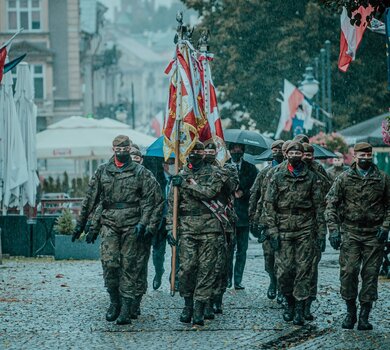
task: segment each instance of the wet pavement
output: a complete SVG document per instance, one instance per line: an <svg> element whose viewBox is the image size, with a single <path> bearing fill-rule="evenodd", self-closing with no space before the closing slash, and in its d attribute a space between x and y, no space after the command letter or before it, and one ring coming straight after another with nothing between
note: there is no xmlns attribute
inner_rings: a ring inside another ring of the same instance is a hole
<svg viewBox="0 0 390 350"><path fill-rule="evenodd" d="M228 290L225 298L224 313L212 321L206 321L205 327L195 328L190 325L181 324L178 320L183 302L178 294L173 297L169 295L168 274L164 275L163 284L157 292L151 288L154 271L151 262L149 268L149 290L142 303L142 315L129 326L119 326L105 321L104 314L109 301L103 285L101 264L97 261L55 261L49 258L34 259L18 258L5 259L0 267L0 349L183 349L282 349L390 349L390 280L380 279L379 299L374 306L370 320L374 326L374 331L341 330L341 323L345 308L339 294L338 265L338 254L328 246L320 264L319 297L313 304L315 320L300 328L283 322L280 307L276 302L268 300L266 296L268 281L264 268L261 245L251 241L249 247L248 258L243 283L247 289L242 291ZM165 271L169 271L168 260Z"/></svg>

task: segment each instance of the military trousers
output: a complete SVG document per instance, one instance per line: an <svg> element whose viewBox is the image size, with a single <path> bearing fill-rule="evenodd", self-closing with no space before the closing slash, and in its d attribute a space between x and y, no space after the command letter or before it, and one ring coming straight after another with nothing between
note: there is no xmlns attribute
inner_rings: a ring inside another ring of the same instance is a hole
<svg viewBox="0 0 390 350"><path fill-rule="evenodd" d="M179 238L179 253L180 267L178 275L179 277L179 289L181 297L193 297L195 301L205 302L209 301L212 296L216 278L215 268L218 258L218 242L221 232L201 234L201 233L194 234L181 232Z"/></svg>
<svg viewBox="0 0 390 350"><path fill-rule="evenodd" d="M101 240L100 252L103 271L103 275L105 287L109 290L119 290L122 297L133 299L138 296L142 296L147 291L147 267L150 254L150 242L138 241L134 233L134 227L130 228L114 228L103 224L100 232Z"/></svg>
<svg viewBox="0 0 390 350"><path fill-rule="evenodd" d="M316 299L317 294L318 290L318 269L319 263L322 257L322 255L321 248L317 242L314 245L314 259L311 270L310 294L311 299Z"/></svg>
<svg viewBox="0 0 390 350"><path fill-rule="evenodd" d="M213 296L217 296L222 294L226 291L227 285L228 274L227 267L227 244L226 239L224 233L218 236L217 242L218 248L217 257L217 261L215 267L215 284L213 288Z"/></svg>
<svg viewBox="0 0 390 350"><path fill-rule="evenodd" d="M340 291L341 295L344 300L355 300L358 296L360 302L373 302L377 300L378 296L378 279L380 267L383 259L384 249L384 244L379 242L376 236L376 231L370 233L358 231L358 229L354 230L343 229L342 241L339 258L340 268L340 280L341 284ZM359 280L359 273L362 281L360 292L358 294Z"/></svg>
<svg viewBox="0 0 390 350"><path fill-rule="evenodd" d="M314 241L311 232L302 232L284 233L286 232L280 234L281 238L281 249L275 253L275 256L277 264L277 280L281 293L286 296L294 296L297 301L305 300L310 296L311 276L311 268L315 258L314 249Z"/></svg>
<svg viewBox="0 0 390 350"><path fill-rule="evenodd" d="M265 270L269 275L276 275L275 260L275 253L273 249L270 244L270 240L268 239L262 243L262 245L264 258Z"/></svg>
<svg viewBox="0 0 390 350"><path fill-rule="evenodd" d="M162 276L165 270L164 269L164 265L166 249L166 232L165 227L164 227L159 230L159 231L155 240L153 243L152 255L154 268L155 268L155 274L158 275Z"/></svg>
<svg viewBox="0 0 390 350"><path fill-rule="evenodd" d="M234 270L234 284L236 285L241 284L245 267L246 262L248 245L249 239L249 226L244 226L242 227L236 227L236 233L235 238L230 246L228 259L229 261L229 278L232 280ZM235 255L236 259L234 264L234 254L236 249L236 253Z"/></svg>

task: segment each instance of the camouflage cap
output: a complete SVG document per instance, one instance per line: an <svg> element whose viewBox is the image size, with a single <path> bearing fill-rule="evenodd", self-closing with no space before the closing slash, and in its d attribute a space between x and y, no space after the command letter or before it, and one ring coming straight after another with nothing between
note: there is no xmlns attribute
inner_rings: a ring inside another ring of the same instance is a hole
<svg viewBox="0 0 390 350"><path fill-rule="evenodd" d="M296 141L302 143L308 143L310 142L308 136L304 134L299 134L294 137L293 141Z"/></svg>
<svg viewBox="0 0 390 350"><path fill-rule="evenodd" d="M285 142L282 140L277 140L273 142L271 146L271 149L276 148L277 148L281 149L283 146Z"/></svg>
<svg viewBox="0 0 390 350"><path fill-rule="evenodd" d="M287 146L286 151L287 152L291 151L291 150L304 152L304 148L302 143L295 141L293 141Z"/></svg>
<svg viewBox="0 0 390 350"><path fill-rule="evenodd" d="M112 143L113 147L121 147L130 146L131 144L131 142L128 136L124 135L119 135L115 137Z"/></svg>
<svg viewBox="0 0 390 350"><path fill-rule="evenodd" d="M204 150L205 148L204 144L202 142L198 141L197 140L192 150Z"/></svg>
<svg viewBox="0 0 390 350"><path fill-rule="evenodd" d="M303 145L304 151L304 152L309 153L314 153L314 149L313 146L308 143L305 142L301 145Z"/></svg>
<svg viewBox="0 0 390 350"><path fill-rule="evenodd" d="M357 152L372 152L372 145L368 144L370 143L363 142L359 142L361 143L356 143L354 147L354 151Z"/></svg>
<svg viewBox="0 0 390 350"><path fill-rule="evenodd" d="M289 145L292 141L293 140L289 140L285 141L282 147L282 151L285 152L286 152L286 150Z"/></svg>
<svg viewBox="0 0 390 350"><path fill-rule="evenodd" d="M130 150L130 155L135 155L141 157L142 157L142 154L140 150L133 145Z"/></svg>

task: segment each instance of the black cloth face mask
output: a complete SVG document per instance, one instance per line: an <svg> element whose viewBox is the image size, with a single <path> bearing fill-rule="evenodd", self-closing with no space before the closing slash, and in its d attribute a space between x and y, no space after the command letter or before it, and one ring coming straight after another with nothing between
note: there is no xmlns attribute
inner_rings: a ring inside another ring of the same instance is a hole
<svg viewBox="0 0 390 350"><path fill-rule="evenodd" d="M231 157L234 162L236 163L240 161L243 156L243 153L231 153Z"/></svg>
<svg viewBox="0 0 390 350"><path fill-rule="evenodd" d="M273 158L276 162L281 163L283 162L284 158L283 154L280 152L276 153L274 153L272 154Z"/></svg>
<svg viewBox="0 0 390 350"><path fill-rule="evenodd" d="M302 163L302 158L298 156L290 156L292 157L288 157L288 161L294 168L298 166Z"/></svg>
<svg viewBox="0 0 390 350"><path fill-rule="evenodd" d="M202 166L203 162L203 157L202 155L190 153L188 157L188 160L191 165L193 170L197 170Z"/></svg>
<svg viewBox="0 0 390 350"><path fill-rule="evenodd" d="M367 170L371 167L372 163L372 159L357 158L357 163L359 167L360 168L364 170Z"/></svg>
<svg viewBox="0 0 390 350"><path fill-rule="evenodd" d="M125 151L126 152L115 152L115 156L118 161L122 163L127 163L131 161L130 153Z"/></svg>

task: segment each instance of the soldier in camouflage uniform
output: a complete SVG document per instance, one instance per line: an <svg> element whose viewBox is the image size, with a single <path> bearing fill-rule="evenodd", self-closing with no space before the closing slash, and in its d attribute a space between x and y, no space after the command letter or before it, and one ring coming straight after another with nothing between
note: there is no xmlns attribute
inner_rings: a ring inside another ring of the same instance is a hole
<svg viewBox="0 0 390 350"><path fill-rule="evenodd" d="M380 266L383 258L384 244L387 240L390 224L390 181L389 176L382 172L372 162L372 145L363 142L354 145L355 160L350 169L338 176L327 196L327 206L325 214L329 232L329 241L334 249L339 249L341 243L340 260L340 275L341 287L340 292L347 305L347 314L342 324L342 328L353 329L357 319L356 299L359 295L360 311L358 326L358 330L370 330L374 327L368 321L372 303L378 299L377 285ZM358 294L359 273L362 281L360 292ZM339 224L342 229L342 235L339 230Z"/></svg>
<svg viewBox="0 0 390 350"><path fill-rule="evenodd" d="M283 158L282 147L285 141L277 140L272 143L271 148L273 159L270 166L263 169L259 172L251 189L251 194L249 202L249 210L250 230L255 237L258 238L259 243L262 243L264 256L265 270L269 275L270 279L270 284L267 293L267 297L270 299L275 299L276 295L277 283L275 267L275 255L265 232L265 226L261 225L260 218L262 214L263 202L266 187L264 181L269 171L278 165L283 162Z"/></svg>
<svg viewBox="0 0 390 350"><path fill-rule="evenodd" d="M267 213L268 231L271 237L270 242L278 257L277 274L278 283L282 293L286 297L288 305L284 313L283 317L286 322L293 320L295 325L304 325L304 308L305 302L310 296L310 272L314 259L314 245L313 232L319 227L324 226L322 211L322 197L320 182L315 174L309 170L306 164L302 162L303 150L302 144L297 142L291 142L287 148L288 163L282 163L271 179L265 197L265 209Z"/></svg>
<svg viewBox="0 0 390 350"><path fill-rule="evenodd" d="M213 291L212 303L214 307L214 312L221 315L222 311L223 296L226 291L228 278L228 266L227 255L229 250L229 246L232 244L234 232L234 224L236 220L234 211L233 194L239 183L238 174L236 168L229 163L225 163L223 167L216 161L217 149L215 143L209 140L205 147L205 162L218 168L226 181L223 186L221 192L218 197L219 201L225 209L226 217L229 220L221 220L223 231L223 235L219 235L217 264L215 266L216 279ZM206 307L205 312L205 319L213 319L212 309Z"/></svg>
<svg viewBox="0 0 390 350"><path fill-rule="evenodd" d="M304 316L306 320L313 320L314 318L311 312L311 305L314 300L316 300L318 288L318 266L321 259L322 255L326 248L326 233L327 235L326 227L322 225L322 227L318 227L314 233L315 237L314 238L316 243L314 246L315 259L312 265L311 278L310 297L306 300L305 305ZM307 165L310 170L315 173L319 180L320 180L322 197L324 208L325 206L325 197L331 186L331 179L327 175L321 164L317 163L314 159L314 148L309 143L303 142L304 154L302 159Z"/></svg>
<svg viewBox="0 0 390 350"><path fill-rule="evenodd" d="M204 308L213 295L213 288L215 284L215 267L218 256L218 243L222 234L221 223L215 215L206 204L218 196L226 180L220 170L204 162L204 146L201 142L197 142L188 157L188 163L179 174L173 177L171 185L179 187L179 205L178 238L180 267L179 274L179 285L180 295L185 299L185 306L180 317L180 322L189 323L192 317L193 324L204 325ZM173 191L171 191L167 221L168 234L167 239L169 244L173 245L177 244L171 233L173 223L172 219L173 211Z"/></svg>
<svg viewBox="0 0 390 350"><path fill-rule="evenodd" d="M337 156L337 158L333 158L332 162L333 166L326 170L329 177L330 177L332 181L334 181L336 177L345 171L348 170L348 167L344 165L344 158L342 153L338 152L334 152Z"/></svg>
<svg viewBox="0 0 390 350"><path fill-rule="evenodd" d="M131 324L132 305L146 292L147 285L145 276L150 250L150 243L156 221L153 217L161 214L161 207L155 205L162 202L162 196L158 185L151 173L142 166L132 161L130 155L130 141L127 136L119 135L113 141L114 156L106 163L99 167L90 181L88 190L73 234L72 241L79 238L85 227L88 217L102 203L101 226L100 234L102 238L100 250L105 286L110 296L111 303L106 314L107 321L117 320L117 324Z"/></svg>

